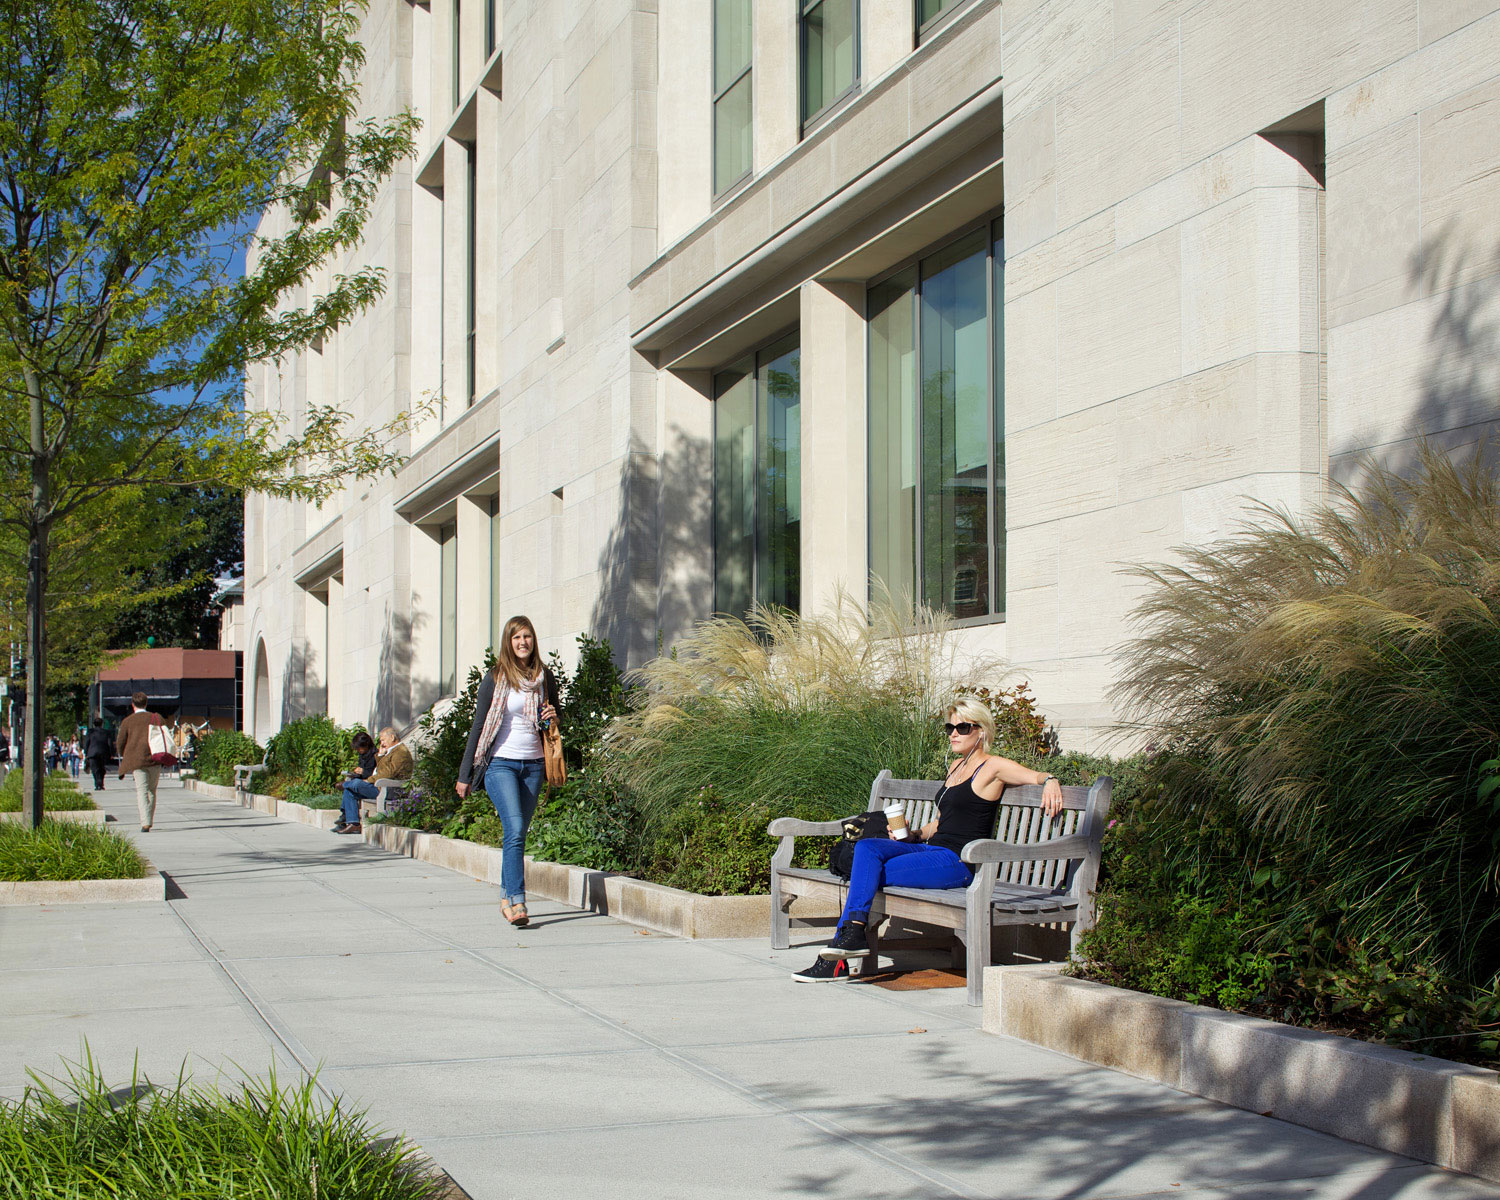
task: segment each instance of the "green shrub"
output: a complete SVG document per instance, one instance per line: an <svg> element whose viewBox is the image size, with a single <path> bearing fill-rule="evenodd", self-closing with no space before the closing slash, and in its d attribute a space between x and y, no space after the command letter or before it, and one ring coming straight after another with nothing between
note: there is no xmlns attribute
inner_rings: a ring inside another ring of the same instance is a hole
<svg viewBox="0 0 1500 1200"><path fill-rule="evenodd" d="M94 825L49 820L30 831L17 822L0 822L0 881L13 882L144 878L147 873L146 864L132 843L122 836Z"/></svg>
<svg viewBox="0 0 1500 1200"><path fill-rule="evenodd" d="M198 738L195 762L198 778L204 782L224 786L232 785L234 781L234 766L242 764L257 764L264 761L265 751L248 735L236 730L213 730Z"/></svg>
<svg viewBox="0 0 1500 1200"><path fill-rule="evenodd" d="M266 1082L246 1082L243 1091L229 1094L179 1078L174 1088L155 1088L137 1075L128 1089L111 1087L91 1058L81 1067L68 1069L68 1079L55 1087L34 1077L19 1101L0 1098L0 1195L39 1200L85 1200L96 1197L150 1197L154 1200L202 1200L207 1197L272 1200L293 1196L310 1200L424 1200L438 1195L438 1184L407 1141L382 1137L359 1111L322 1101L313 1077L287 1088L272 1073Z"/></svg>
<svg viewBox="0 0 1500 1200"><path fill-rule="evenodd" d="M573 864L595 870L626 872L641 870L641 820L627 793L611 785L591 760L573 771L567 784L546 792L528 834L528 851L540 860Z"/></svg>
<svg viewBox="0 0 1500 1200"><path fill-rule="evenodd" d="M289 784L281 794L281 798L287 801L300 804L313 809L331 809L340 808L342 801L342 792L321 791L308 784Z"/></svg>
<svg viewBox="0 0 1500 1200"><path fill-rule="evenodd" d="M54 773L45 778L43 786L44 810L49 811L92 811L97 809L95 802L81 792L73 781L64 774ZM23 806L24 771L14 767L0 784L0 812L20 812Z"/></svg>
<svg viewBox="0 0 1500 1200"><path fill-rule="evenodd" d="M978 699L988 707L995 721L997 737L993 747L994 752L1019 760L1023 756L1047 755L1057 750L1056 732L1050 730L1030 691L1029 684L1022 682L1010 688L962 687L955 689L955 696L968 695ZM947 714L937 714L940 720Z"/></svg>
<svg viewBox="0 0 1500 1200"><path fill-rule="evenodd" d="M581 767L613 718L630 711L633 691L614 659L609 641L582 634L577 637L578 659L576 670L570 676L555 650L549 657L548 666L557 681L561 703L560 714L566 760L570 768Z"/></svg>
<svg viewBox="0 0 1500 1200"><path fill-rule="evenodd" d="M430 710L419 720L421 753L416 759L413 772L413 789L430 809L430 814L415 819L434 821L433 830L456 812L459 802L454 790L475 711L477 692L485 673L494 668L494 654L487 649L483 665L470 668L464 688L440 717Z"/></svg>
<svg viewBox="0 0 1500 1200"><path fill-rule="evenodd" d="M286 724L266 745L265 762L269 769L289 781L298 781L322 794L340 784L358 764L351 740L361 727L341 728L327 716L319 714L301 718Z"/></svg>
<svg viewBox="0 0 1500 1200"><path fill-rule="evenodd" d="M780 815L812 820L827 820L848 814L850 807L802 797L778 804L775 808L757 802L731 802L708 786L678 806L655 832L643 855L643 872L646 879L704 894L721 895L763 894L769 890L769 864L780 841L766 833L769 822ZM794 866L825 866L832 839L799 839Z"/></svg>

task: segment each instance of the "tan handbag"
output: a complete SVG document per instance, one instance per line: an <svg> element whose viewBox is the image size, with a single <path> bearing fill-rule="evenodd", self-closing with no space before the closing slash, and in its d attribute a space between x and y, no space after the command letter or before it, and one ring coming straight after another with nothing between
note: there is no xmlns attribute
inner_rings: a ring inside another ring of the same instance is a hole
<svg viewBox="0 0 1500 1200"><path fill-rule="evenodd" d="M559 786L566 782L567 776L563 753L562 741L558 724L554 719L542 734L546 783L550 786Z"/></svg>

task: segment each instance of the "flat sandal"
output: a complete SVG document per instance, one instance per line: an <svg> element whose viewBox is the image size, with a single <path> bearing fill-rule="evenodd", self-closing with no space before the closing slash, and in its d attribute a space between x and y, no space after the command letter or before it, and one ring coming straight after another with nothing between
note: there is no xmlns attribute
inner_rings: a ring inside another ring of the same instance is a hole
<svg viewBox="0 0 1500 1200"><path fill-rule="evenodd" d="M513 905L508 905L510 912L506 919L516 928L525 928L529 922L529 915L524 902Z"/></svg>

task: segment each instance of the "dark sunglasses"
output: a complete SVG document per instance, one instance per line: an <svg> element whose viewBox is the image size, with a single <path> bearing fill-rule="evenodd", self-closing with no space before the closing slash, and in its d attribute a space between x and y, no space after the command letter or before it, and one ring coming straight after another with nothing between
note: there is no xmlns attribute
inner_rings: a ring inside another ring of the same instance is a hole
<svg viewBox="0 0 1500 1200"><path fill-rule="evenodd" d="M967 722L949 723L945 722L943 726L947 734L951 735L956 733L962 736L969 736L978 730L979 726L973 723Z"/></svg>

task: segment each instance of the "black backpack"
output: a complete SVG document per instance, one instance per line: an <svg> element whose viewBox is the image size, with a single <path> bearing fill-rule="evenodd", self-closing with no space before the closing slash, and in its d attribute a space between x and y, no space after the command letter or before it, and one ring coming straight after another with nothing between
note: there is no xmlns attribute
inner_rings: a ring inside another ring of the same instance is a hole
<svg viewBox="0 0 1500 1200"><path fill-rule="evenodd" d="M843 821L842 836L831 845L828 866L830 872L846 880L851 879L855 845L859 840L869 837L888 838L887 818L884 811L878 809L853 816Z"/></svg>

